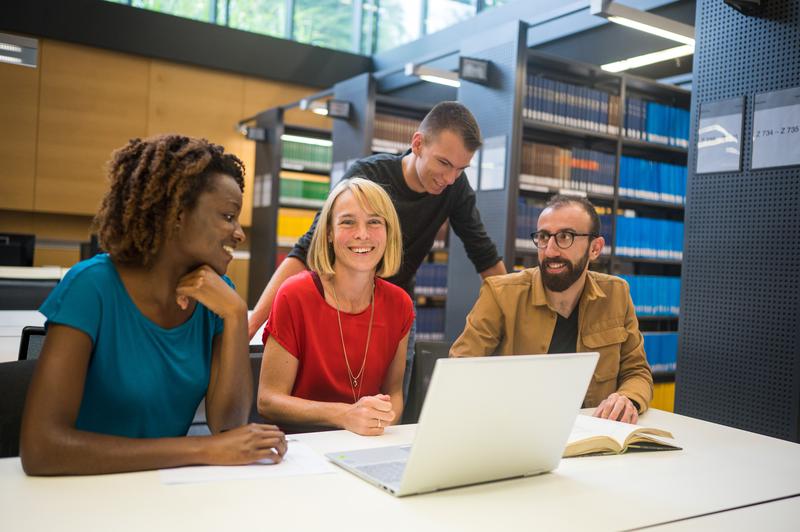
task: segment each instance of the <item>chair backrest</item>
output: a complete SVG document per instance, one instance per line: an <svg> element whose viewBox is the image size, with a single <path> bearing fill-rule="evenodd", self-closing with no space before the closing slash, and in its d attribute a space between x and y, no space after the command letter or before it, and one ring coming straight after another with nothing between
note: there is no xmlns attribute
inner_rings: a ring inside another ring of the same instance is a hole
<svg viewBox="0 0 800 532"><path fill-rule="evenodd" d="M46 299L58 282L56 279L16 279L0 278L0 310L37 310Z"/></svg>
<svg viewBox="0 0 800 532"><path fill-rule="evenodd" d="M45 327L37 326L27 326L22 329L20 345L18 356L18 360L29 360L38 358L44 343L46 332Z"/></svg>
<svg viewBox="0 0 800 532"><path fill-rule="evenodd" d="M19 456L19 444L22 415L27 392L37 360L28 360L0 363L0 458Z"/></svg>
<svg viewBox="0 0 800 532"><path fill-rule="evenodd" d="M417 423L437 359L448 357L451 344L447 342L435 342L421 341L415 343L415 353L408 395L404 408L402 420L403 424Z"/></svg>

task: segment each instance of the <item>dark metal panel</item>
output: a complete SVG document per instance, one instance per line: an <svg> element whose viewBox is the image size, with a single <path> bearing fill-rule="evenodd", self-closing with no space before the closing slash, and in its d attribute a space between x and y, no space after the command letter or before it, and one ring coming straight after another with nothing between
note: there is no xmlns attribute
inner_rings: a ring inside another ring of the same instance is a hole
<svg viewBox="0 0 800 532"><path fill-rule="evenodd" d="M479 123L484 140L504 136L506 151L504 189L500 190L476 191L477 204L487 231L506 261L508 267L512 266L513 256L516 205L514 200L518 183L521 130L521 103L526 57L525 39L527 27L524 23L514 22L462 42L462 54L491 61L490 85L486 86L463 81L458 93L458 99L472 111ZM452 232L449 239L448 282L448 295L446 311L446 339L452 342L463 330L466 316L477 299L481 280L467 256L463 244Z"/></svg>
<svg viewBox="0 0 800 532"><path fill-rule="evenodd" d="M331 185L333 186L340 176L348 167L350 162L370 155L374 127L375 105L375 82L370 74L362 74L351 79L337 83L334 87L334 99L348 101L351 105L351 115L349 120L334 120L332 131L333 144Z"/></svg>
<svg viewBox="0 0 800 532"><path fill-rule="evenodd" d="M799 441L800 391L800 222L800 167L757 170L750 169L754 93L800 86L800 2L768 2L766 18L746 17L715 0L699 0L697 7L697 44L692 100L692 136L690 143L688 192L686 212L680 339L676 385L676 412L793 441ZM742 153L742 172L697 175L695 143L699 104L745 95L746 99Z"/></svg>
<svg viewBox="0 0 800 532"><path fill-rule="evenodd" d="M417 103L434 105L439 102L456 100L458 92L456 88L434 83L422 82L407 86L399 90L389 93L390 96Z"/></svg>
<svg viewBox="0 0 800 532"><path fill-rule="evenodd" d="M67 2L55 2L44 0L26 0L22 2L4 3L0 26L0 30L77 43L123 52L270 79L318 87L327 87L341 80L371 70L372 62L369 57L309 45L149 11L99 0L71 0Z"/></svg>
<svg viewBox="0 0 800 532"><path fill-rule="evenodd" d="M282 155L282 144L280 140L284 130L283 121L283 110L275 107L256 116L256 127L263 128L269 136L265 141L256 141L256 154L252 219L248 284L248 308L254 308L264 288L274 272L277 254L277 226L279 203L279 179Z"/></svg>

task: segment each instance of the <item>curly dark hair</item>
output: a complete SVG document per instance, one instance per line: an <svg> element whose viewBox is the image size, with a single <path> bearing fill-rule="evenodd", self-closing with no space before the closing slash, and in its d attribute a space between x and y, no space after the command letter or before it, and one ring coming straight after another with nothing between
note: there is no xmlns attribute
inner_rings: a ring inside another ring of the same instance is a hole
<svg viewBox="0 0 800 532"><path fill-rule="evenodd" d="M121 263L149 266L165 241L175 229L179 213L194 208L201 193L210 189L213 175L220 174L231 176L244 192L244 164L236 156L225 152L223 147L204 139L168 134L144 139L133 139L125 146L113 152L108 168L110 187L93 222L93 230L98 234L100 246Z"/></svg>

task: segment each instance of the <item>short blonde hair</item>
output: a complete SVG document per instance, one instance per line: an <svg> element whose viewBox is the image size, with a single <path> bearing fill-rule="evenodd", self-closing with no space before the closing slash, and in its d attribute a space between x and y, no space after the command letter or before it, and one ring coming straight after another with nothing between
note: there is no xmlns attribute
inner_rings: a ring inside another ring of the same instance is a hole
<svg viewBox="0 0 800 532"><path fill-rule="evenodd" d="M333 246L328 237L332 232L332 217L334 203L343 192L350 190L363 210L376 214L384 219L386 226L387 239L384 254L377 266L376 275L384 278L397 274L402 260L402 236L398 216L390 198L380 185L361 177L353 177L338 183L330 193L322 208L316 228L312 238L307 260L310 269L320 275L333 275L334 271L335 256Z"/></svg>

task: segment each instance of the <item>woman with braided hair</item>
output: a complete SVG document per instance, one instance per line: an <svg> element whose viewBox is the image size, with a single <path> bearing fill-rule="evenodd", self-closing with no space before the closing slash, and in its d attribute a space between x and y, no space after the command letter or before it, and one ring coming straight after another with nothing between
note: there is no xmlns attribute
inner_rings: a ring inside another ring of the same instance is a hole
<svg viewBox="0 0 800 532"><path fill-rule="evenodd" d="M114 153L109 166L110 188L93 223L103 249L109 251L73 266L39 310L47 317L47 335L28 394L22 425L21 457L24 470L31 475L98 474L200 464L246 464L263 458L278 462L286 451L285 435L272 425L245 424L253 394L247 342L247 307L224 275L236 247L245 237L238 219L242 204L243 166L239 159L205 140L169 134L143 140L135 139ZM197 407L205 396L210 437L185 437Z"/></svg>

